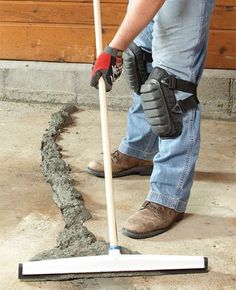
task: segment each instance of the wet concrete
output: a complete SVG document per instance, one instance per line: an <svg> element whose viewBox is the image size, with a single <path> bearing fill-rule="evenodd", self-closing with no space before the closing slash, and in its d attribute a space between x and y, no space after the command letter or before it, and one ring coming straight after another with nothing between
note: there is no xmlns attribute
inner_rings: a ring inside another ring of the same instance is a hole
<svg viewBox="0 0 236 290"><path fill-rule="evenodd" d="M83 223L92 218L90 213L86 208L82 195L75 186L75 181L70 173L71 169L69 164L63 160L63 154L61 154L62 146L58 145L57 140L66 128L70 125L74 125L72 114L79 111L76 105L64 105L59 111L53 114L42 140L41 144L42 166L42 171L45 178L52 188L53 200L61 211L65 224L63 231L58 235L56 247L38 254L31 259L32 261L71 257L103 255L108 254L108 250L109 244L102 240L97 240L94 234L85 227ZM80 278L81 280L76 282L77 285L84 285L85 279L83 274L70 275L50 276L42 276L39 280L72 280ZM88 273L85 278L92 278L101 277L101 273ZM102 277L113 277L119 276L115 273L107 273ZM133 253L129 250L121 247L121 253ZM124 273L123 276L133 276L132 273ZM140 271L138 275L144 275Z"/></svg>
<svg viewBox="0 0 236 290"><path fill-rule="evenodd" d="M60 258L76 256L84 256L89 255L106 254L108 246L105 241L97 241L95 236L84 226L84 222L91 218L91 215L85 206L82 195L74 186L75 182L70 173L71 169L69 164L63 160L61 152L62 148L55 142L66 127L73 124L73 120L71 114L78 111L78 108L74 105L67 105L52 115L51 119L41 142L42 170L44 176L47 182L51 185L53 194L53 199L61 211L65 224L65 228L59 235L57 242L57 246L52 249L39 254L32 258L32 260L36 260Z"/></svg>
<svg viewBox="0 0 236 290"><path fill-rule="evenodd" d="M115 195L120 243L124 247L144 253L164 254L204 255L209 257L210 272L206 274L150 277L137 277L88 280L82 285L77 286L67 282L42 282L26 283L17 281L17 264L30 258L41 251L55 247L58 234L63 231L65 225L60 212L55 205L51 197L51 187L47 184L42 176L40 166L40 141L52 113L61 108L56 106L28 105L9 103L2 103L0 112L2 137L0 156L2 173L0 177L1 192L0 215L0 258L4 265L3 270L0 275L1 284L0 289L79 289L83 288L92 289L235 289L235 233L236 219L235 182L236 178L235 159L235 123L210 120L204 120L202 124L202 149L200 159L198 163L196 178L187 210L187 217L180 223L163 235L143 241L132 240L122 236L120 230L126 218L138 208L145 198L148 191L148 177L131 176L114 180ZM61 135L59 144L63 147L60 152L66 162L70 164L72 177L75 181L75 186L82 195L87 208L92 214L93 218L87 221L85 225L98 239L108 241L104 187L104 180L90 176L83 170L89 161L102 156L99 115L99 111L85 110L72 115L77 125L69 128ZM116 147L124 133L126 120L125 112L110 112L111 133L112 147Z"/></svg>

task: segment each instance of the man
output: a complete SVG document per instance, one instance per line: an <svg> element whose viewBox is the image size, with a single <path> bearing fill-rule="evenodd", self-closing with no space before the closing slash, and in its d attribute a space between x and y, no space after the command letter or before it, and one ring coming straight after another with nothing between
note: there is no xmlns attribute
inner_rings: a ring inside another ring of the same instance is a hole
<svg viewBox="0 0 236 290"><path fill-rule="evenodd" d="M133 89L134 102L128 113L128 121L127 132L117 151L112 154L112 169L114 177L124 176L130 174L151 175L150 182L150 189L145 202L139 210L128 218L122 232L132 238L142 239L154 236L166 231L176 222L182 219L186 208L192 186L195 164L198 157L200 144L200 110L196 93L196 87L201 77L205 59L210 18L215 0L135 0L130 2L128 11L118 31L109 45L97 59L92 72L91 85L97 87L99 78L104 77L107 91L111 90L113 81L120 75L122 66L122 54L124 59L124 66L129 85ZM102 161L93 161L88 166L87 171L97 176L104 176L104 170Z"/></svg>

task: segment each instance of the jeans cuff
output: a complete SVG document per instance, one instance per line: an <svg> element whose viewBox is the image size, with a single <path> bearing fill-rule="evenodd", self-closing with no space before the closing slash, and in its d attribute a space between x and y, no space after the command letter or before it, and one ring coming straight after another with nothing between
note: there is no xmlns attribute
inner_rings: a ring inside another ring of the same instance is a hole
<svg viewBox="0 0 236 290"><path fill-rule="evenodd" d="M177 198L172 197L168 195L164 195L159 193L155 193L151 191L150 191L146 199L147 201L154 202L167 207L173 209L178 212L185 212L187 204L187 201L185 202Z"/></svg>
<svg viewBox="0 0 236 290"><path fill-rule="evenodd" d="M145 160L153 160L154 157L156 153L152 153L139 150L132 147L128 146L122 142L121 143L119 147L119 151L124 154L130 156L140 159Z"/></svg>

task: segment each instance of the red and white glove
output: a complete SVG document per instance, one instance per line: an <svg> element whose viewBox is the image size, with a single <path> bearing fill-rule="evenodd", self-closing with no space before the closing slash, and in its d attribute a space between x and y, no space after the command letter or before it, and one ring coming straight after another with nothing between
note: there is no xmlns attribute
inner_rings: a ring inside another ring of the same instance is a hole
<svg viewBox="0 0 236 290"><path fill-rule="evenodd" d="M122 72L123 62L122 55L122 51L115 49L111 47L107 46L104 50L99 56L96 61L93 68L92 73L90 84L93 87L98 88L98 83L101 76L104 80L106 89L107 92L111 91L113 82L120 76Z"/></svg>

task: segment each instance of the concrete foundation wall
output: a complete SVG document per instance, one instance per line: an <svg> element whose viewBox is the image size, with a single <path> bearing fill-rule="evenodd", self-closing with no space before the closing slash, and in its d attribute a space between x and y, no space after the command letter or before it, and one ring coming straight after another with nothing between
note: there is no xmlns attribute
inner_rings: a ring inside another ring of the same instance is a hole
<svg viewBox="0 0 236 290"><path fill-rule="evenodd" d="M98 106L99 104L97 91L89 86L90 75L91 71L91 65L85 64L73 64L57 63L35 62L7 61L0 61L0 100L27 102L56 103L67 103L73 101L80 105L93 106ZM200 84L198 90L198 96L202 104L204 117L219 119L236 120L236 70L205 70ZM114 85L112 92L108 94L109 106L114 109L119 110L126 110L132 104L132 96L123 77L121 77Z"/></svg>

